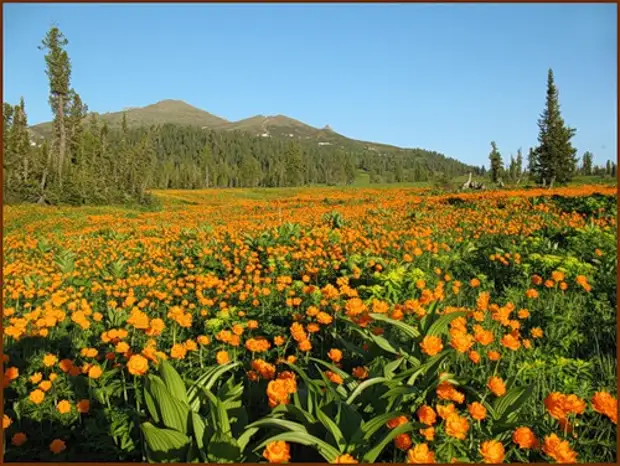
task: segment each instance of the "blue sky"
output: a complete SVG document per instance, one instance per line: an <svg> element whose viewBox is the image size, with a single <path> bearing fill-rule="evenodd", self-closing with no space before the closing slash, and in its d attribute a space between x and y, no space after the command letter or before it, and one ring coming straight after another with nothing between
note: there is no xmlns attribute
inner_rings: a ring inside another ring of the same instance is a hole
<svg viewBox="0 0 620 466"><path fill-rule="evenodd" d="M73 66L72 84L93 112L117 111L129 106L142 106L166 99L179 99L232 121L258 114L284 114L320 128L328 123L335 131L353 138L435 150L468 163L487 165L491 139L496 141L505 161L522 146L524 153L536 142L538 117L544 105L547 69L553 67L565 121L578 130L574 141L580 155L587 149L594 153L596 164L617 157L617 4L464 4L283 5L45 4L4 4L4 100L15 104L24 95L31 125L51 119L43 54L37 47L51 24L56 22L69 40L68 50Z"/></svg>

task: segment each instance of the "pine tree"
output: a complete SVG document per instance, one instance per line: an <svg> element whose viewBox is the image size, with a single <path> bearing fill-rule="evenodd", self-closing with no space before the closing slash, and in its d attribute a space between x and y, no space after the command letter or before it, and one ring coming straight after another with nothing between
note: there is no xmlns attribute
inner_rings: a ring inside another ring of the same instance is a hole
<svg viewBox="0 0 620 466"><path fill-rule="evenodd" d="M587 176L591 176L593 172L592 173L593 167L593 156L591 152L587 151L583 154L582 161L582 171L583 175Z"/></svg>
<svg viewBox="0 0 620 466"><path fill-rule="evenodd" d="M523 159L522 152L521 148L517 151L516 168L517 186L520 182L523 174Z"/></svg>
<svg viewBox="0 0 620 466"><path fill-rule="evenodd" d="M539 130L538 140L539 144L535 151L536 162L534 166L534 176L537 182L551 185L555 182L564 183L571 180L576 169L576 149L572 146L571 140L577 131L573 128L567 127L560 113L559 93L554 81L553 71L549 68L547 84L546 106L538 122Z"/></svg>
<svg viewBox="0 0 620 466"><path fill-rule="evenodd" d="M501 179L503 163L502 160L501 155L498 150L496 144L493 140L491 143L492 150L489 155L490 165L490 169L491 181L494 183L498 183Z"/></svg>
<svg viewBox="0 0 620 466"><path fill-rule="evenodd" d="M65 161L67 138L66 139L67 128L65 118L69 101L70 90L71 65L67 52L63 49L68 45L68 41L64 36L57 26L52 26L41 43L40 50L46 50L45 60L46 64L46 73L49 79L50 93L49 102L54 115L55 143L55 150L57 151L56 168L59 184L62 185L63 173L63 169Z"/></svg>

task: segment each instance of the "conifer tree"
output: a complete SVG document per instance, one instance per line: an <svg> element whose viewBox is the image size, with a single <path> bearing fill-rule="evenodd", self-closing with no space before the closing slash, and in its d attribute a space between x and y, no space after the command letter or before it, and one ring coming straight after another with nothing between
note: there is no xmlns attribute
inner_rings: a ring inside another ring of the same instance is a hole
<svg viewBox="0 0 620 466"><path fill-rule="evenodd" d="M535 150L535 161L533 173L537 182L552 186L554 182L563 183L571 180L576 169L576 149L572 146L571 141L577 130L566 126L560 112L559 93L554 81L553 71L549 68L547 84L546 106L538 122L539 129L538 146Z"/></svg>
<svg viewBox="0 0 620 466"><path fill-rule="evenodd" d="M62 185L63 169L65 162L67 139L66 135L67 129L65 118L69 102L70 92L71 63L64 47L68 46L68 41L57 26L52 26L43 40L40 49L45 51L46 73L48 77L50 90L49 102L54 116L54 132L55 142L54 147L57 154L56 163L56 168L59 184Z"/></svg>
<svg viewBox="0 0 620 466"><path fill-rule="evenodd" d="M490 173L492 183L497 183L501 180L502 170L503 164L500 152L498 151L496 143L493 140L491 143L492 150L489 155L490 165Z"/></svg>
<svg viewBox="0 0 620 466"><path fill-rule="evenodd" d="M591 152L587 151L583 154L582 159L582 171L583 175L587 176L591 176L592 175L593 165L593 156Z"/></svg>

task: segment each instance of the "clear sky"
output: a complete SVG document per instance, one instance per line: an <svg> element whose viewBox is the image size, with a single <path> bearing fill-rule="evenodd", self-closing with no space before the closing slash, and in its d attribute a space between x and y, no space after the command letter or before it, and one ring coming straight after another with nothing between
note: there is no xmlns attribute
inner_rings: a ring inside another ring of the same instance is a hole
<svg viewBox="0 0 620 466"><path fill-rule="evenodd" d="M547 70L553 67L565 121L579 130L574 140L580 156L586 150L592 151L598 164L617 157L617 4L465 4L281 5L53 4L4 4L3 100L14 103L24 96L31 125L51 119L43 53L36 48L52 23L57 23L69 41L68 51L73 65L72 84L92 111L109 112L132 106L144 106L165 99L179 99L232 121L258 114L283 114L321 128L328 123L335 131L353 138L435 150L468 163L487 165L491 139L496 141L505 161L522 146L524 154L537 141L537 119L544 106Z"/></svg>

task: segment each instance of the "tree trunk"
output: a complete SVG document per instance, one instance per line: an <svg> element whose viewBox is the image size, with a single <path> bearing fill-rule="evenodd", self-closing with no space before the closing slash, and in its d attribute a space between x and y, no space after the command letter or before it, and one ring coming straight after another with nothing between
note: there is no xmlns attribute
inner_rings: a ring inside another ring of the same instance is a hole
<svg viewBox="0 0 620 466"><path fill-rule="evenodd" d="M58 106L57 106L59 130L59 153L58 168L57 166L59 181L59 185L62 186L62 172L63 168L66 149L66 131L64 117L64 96L58 94Z"/></svg>
<svg viewBox="0 0 620 466"><path fill-rule="evenodd" d="M554 182L555 180L555 176L551 178L551 183L550 181L549 189L552 189L553 187Z"/></svg>

